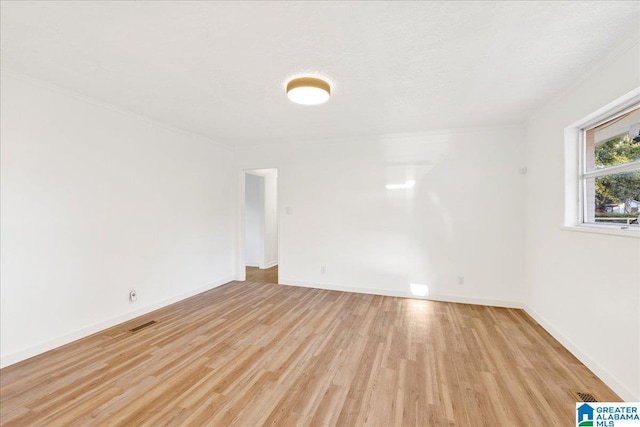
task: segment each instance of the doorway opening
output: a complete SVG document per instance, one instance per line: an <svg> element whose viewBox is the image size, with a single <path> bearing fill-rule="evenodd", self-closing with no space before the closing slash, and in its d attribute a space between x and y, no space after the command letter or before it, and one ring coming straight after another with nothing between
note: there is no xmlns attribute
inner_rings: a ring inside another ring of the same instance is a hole
<svg viewBox="0 0 640 427"><path fill-rule="evenodd" d="M279 246L278 231L277 173L277 169L256 169L244 171L244 213L243 217L244 229L244 248L243 265L245 280L254 282L271 283L278 283Z"/></svg>

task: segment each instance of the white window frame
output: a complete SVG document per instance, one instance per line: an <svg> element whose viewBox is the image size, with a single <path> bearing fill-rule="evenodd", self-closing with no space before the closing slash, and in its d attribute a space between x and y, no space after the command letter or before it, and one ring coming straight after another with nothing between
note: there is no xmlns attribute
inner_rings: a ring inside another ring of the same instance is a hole
<svg viewBox="0 0 640 427"><path fill-rule="evenodd" d="M586 142L585 137L586 131L603 123L626 113L640 106L640 88L637 88L624 96L593 113L565 129L565 223L563 229L571 231L578 231L640 238L640 226L620 224L590 223L585 222L586 214L586 180L595 177L637 170L639 161L609 167L588 172L586 168Z"/></svg>

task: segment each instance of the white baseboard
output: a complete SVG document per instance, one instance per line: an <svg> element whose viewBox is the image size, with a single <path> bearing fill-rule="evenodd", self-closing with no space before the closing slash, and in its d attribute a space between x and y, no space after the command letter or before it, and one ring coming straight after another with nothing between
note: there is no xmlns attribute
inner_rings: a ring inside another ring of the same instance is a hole
<svg viewBox="0 0 640 427"><path fill-rule="evenodd" d="M268 263L263 267L260 268L265 269L271 268L278 265L278 261L276 260Z"/></svg>
<svg viewBox="0 0 640 427"><path fill-rule="evenodd" d="M209 290L230 282L234 280L234 276L229 276L199 288L194 289L185 293L140 308L91 325L72 332L13 353L0 357L0 369L37 355L109 328L161 308Z"/></svg>
<svg viewBox="0 0 640 427"><path fill-rule="evenodd" d="M248 267L260 267L259 263L255 262L256 263L252 262L245 262L245 266Z"/></svg>
<svg viewBox="0 0 640 427"><path fill-rule="evenodd" d="M426 298L426 299L443 302L462 303L462 304L481 305L495 307L522 309L523 305L521 302L505 300L481 298L450 295L433 295ZM416 297L412 296L410 297L414 298Z"/></svg>
<svg viewBox="0 0 640 427"><path fill-rule="evenodd" d="M571 353L605 383L617 394L624 400L628 402L635 402L640 401L640 395L636 395L620 381L611 374L608 370L604 368L584 352L574 343L535 311L529 307L525 305L523 310L528 314L555 339L559 342Z"/></svg>
<svg viewBox="0 0 640 427"><path fill-rule="evenodd" d="M511 301L446 295L430 295L426 297L416 296L410 293L396 290L373 288L363 288L344 285L340 285L324 283L314 283L287 279L285 278L279 280L279 284L283 285L305 287L347 292L370 294L397 297L431 300L435 301L459 303L500 307L513 308L523 308L522 303Z"/></svg>

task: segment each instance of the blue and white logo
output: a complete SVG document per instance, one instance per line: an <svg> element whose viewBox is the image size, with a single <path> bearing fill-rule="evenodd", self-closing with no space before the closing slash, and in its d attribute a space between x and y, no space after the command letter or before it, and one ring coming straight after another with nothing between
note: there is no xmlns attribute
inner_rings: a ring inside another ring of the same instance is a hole
<svg viewBox="0 0 640 427"><path fill-rule="evenodd" d="M584 403L578 407L579 403L576 404L577 408L577 426L583 427L584 426L593 426L593 419L594 409L588 403Z"/></svg>
<svg viewBox="0 0 640 427"><path fill-rule="evenodd" d="M587 403L578 402L576 405L576 427L640 427L640 402L633 403L629 402L609 402Z"/></svg>

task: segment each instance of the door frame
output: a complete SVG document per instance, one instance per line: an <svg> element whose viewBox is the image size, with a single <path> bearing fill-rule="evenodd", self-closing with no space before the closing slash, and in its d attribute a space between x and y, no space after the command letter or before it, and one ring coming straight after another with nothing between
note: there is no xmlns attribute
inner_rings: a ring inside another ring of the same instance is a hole
<svg viewBox="0 0 640 427"><path fill-rule="evenodd" d="M280 236L281 230L280 188L279 169L276 167L263 167L261 168L252 168L242 169L239 171L238 190L238 219L236 265L235 272L236 280L241 281L246 281L246 246L245 248L246 234L245 214L246 208L245 200L246 194L246 174L262 175L256 171L276 170L276 206L277 228L277 263L280 273L281 263L282 262ZM266 215L263 215L263 233L264 231L264 223ZM280 283L280 274L278 275L278 283ZM263 248L264 246L264 237L263 239Z"/></svg>

